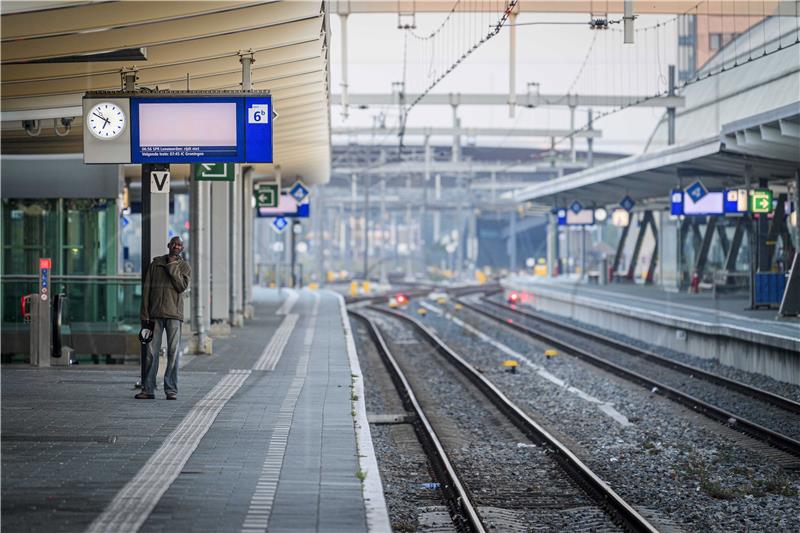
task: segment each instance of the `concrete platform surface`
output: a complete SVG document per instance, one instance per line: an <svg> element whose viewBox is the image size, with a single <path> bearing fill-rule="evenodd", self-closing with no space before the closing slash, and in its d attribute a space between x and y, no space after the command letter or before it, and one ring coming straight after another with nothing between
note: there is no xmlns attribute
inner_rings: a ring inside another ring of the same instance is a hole
<svg viewBox="0 0 800 533"><path fill-rule="evenodd" d="M710 293L694 294L669 292L660 288L629 283L614 283L600 286L586 284L570 278L546 278L530 276L516 276L507 279L503 285L509 288L525 289L593 307L597 310L607 309L616 313L634 315L640 318L648 317L659 322L666 320L676 326L690 329L699 328L708 333L741 337L788 350L800 350L800 318L777 318L777 310L749 309L749 298L738 296L722 296L715 298Z"/></svg>
<svg viewBox="0 0 800 533"><path fill-rule="evenodd" d="M388 518L361 394L352 391L361 387L361 377L341 298L328 291L256 289L256 317L227 337L215 339L214 356L185 356L189 361L180 369L178 401L166 401L160 391L155 400L133 400L138 367L121 366L36 369L21 365L5 366L2 373L2 526L4 531L327 531L335 532L388 531Z"/></svg>

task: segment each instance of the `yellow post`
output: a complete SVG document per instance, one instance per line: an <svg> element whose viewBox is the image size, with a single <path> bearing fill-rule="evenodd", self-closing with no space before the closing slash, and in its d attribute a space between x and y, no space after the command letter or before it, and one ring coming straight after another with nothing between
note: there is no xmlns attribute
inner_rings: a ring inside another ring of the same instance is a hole
<svg viewBox="0 0 800 533"><path fill-rule="evenodd" d="M363 290L365 294L368 294L370 291L370 282L367 280L365 280L362 285Z"/></svg>
<svg viewBox="0 0 800 533"><path fill-rule="evenodd" d="M358 285L357 281L351 281L349 291L351 296L355 296L358 295Z"/></svg>

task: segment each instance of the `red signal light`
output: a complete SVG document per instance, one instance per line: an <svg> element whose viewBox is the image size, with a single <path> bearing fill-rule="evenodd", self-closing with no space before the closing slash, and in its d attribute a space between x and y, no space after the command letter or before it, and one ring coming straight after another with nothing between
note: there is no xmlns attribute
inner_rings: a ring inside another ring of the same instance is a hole
<svg viewBox="0 0 800 533"><path fill-rule="evenodd" d="M407 302L408 301L407 297L403 294L397 294L396 296L396 300L398 303L399 304L403 304Z"/></svg>

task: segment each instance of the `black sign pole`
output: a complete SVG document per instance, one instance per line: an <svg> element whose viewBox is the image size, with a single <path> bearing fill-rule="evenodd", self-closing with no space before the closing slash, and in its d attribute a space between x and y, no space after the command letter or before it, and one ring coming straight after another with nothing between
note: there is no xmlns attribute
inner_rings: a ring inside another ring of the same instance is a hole
<svg viewBox="0 0 800 533"><path fill-rule="evenodd" d="M141 213L142 226L141 247L141 264L142 298L143 294L145 277L151 261L151 185L150 174L154 169L154 165L148 164L141 164L141 178L142 182L141 193L141 204L142 208ZM140 384L143 391L144 389L147 354L147 344L141 344L140 361Z"/></svg>

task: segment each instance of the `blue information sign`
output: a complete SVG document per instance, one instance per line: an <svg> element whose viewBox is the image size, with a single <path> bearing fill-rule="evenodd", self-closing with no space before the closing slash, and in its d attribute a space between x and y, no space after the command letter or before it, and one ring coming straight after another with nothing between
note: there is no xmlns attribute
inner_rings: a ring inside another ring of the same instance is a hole
<svg viewBox="0 0 800 533"><path fill-rule="evenodd" d="M635 201L629 196L627 195L621 200L619 205L624 209L629 212L631 212L635 205Z"/></svg>
<svg viewBox="0 0 800 533"><path fill-rule="evenodd" d="M557 217L558 225L566 225L566 221L567 215L566 209L558 209L556 213Z"/></svg>
<svg viewBox="0 0 800 533"><path fill-rule="evenodd" d="M683 190L672 190L670 195L671 209L671 215L676 216L683 215Z"/></svg>
<svg viewBox="0 0 800 533"><path fill-rule="evenodd" d="M571 210L576 214L580 212L583 208L582 204L578 201L576 199L570 206L570 210Z"/></svg>
<svg viewBox="0 0 800 533"><path fill-rule="evenodd" d="M702 199L708 192L704 185L699 181L696 181L686 188L686 192L691 199L696 202Z"/></svg>
<svg viewBox="0 0 800 533"><path fill-rule="evenodd" d="M274 230L278 233L282 233L282 232L289 224L287 220L283 217L276 217L273 221L271 225Z"/></svg>
<svg viewBox="0 0 800 533"><path fill-rule="evenodd" d="M297 202L299 205L306 199L309 194L309 190L307 188L302 182L298 181L290 188L289 193Z"/></svg>
<svg viewBox="0 0 800 533"><path fill-rule="evenodd" d="M131 132L131 162L136 163L268 163L273 161L272 144L272 105L270 96L203 96L155 97L131 97L130 102Z"/></svg>

